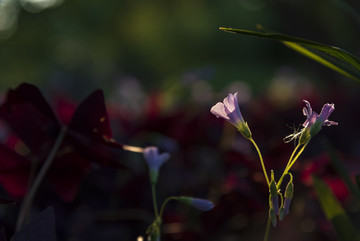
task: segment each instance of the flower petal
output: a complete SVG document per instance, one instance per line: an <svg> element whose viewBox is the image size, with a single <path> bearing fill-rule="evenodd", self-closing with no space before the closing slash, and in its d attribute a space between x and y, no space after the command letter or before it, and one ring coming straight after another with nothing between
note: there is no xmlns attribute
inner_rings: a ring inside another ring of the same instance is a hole
<svg viewBox="0 0 360 241"><path fill-rule="evenodd" d="M312 115L312 109L310 104L309 101L305 100L302 100L305 102L306 106L306 109L304 106L303 111L304 115L308 117Z"/></svg>
<svg viewBox="0 0 360 241"><path fill-rule="evenodd" d="M225 107L223 103L219 102L211 108L210 112L216 116L217 117L221 117L227 120L229 120L229 118L226 113L225 111Z"/></svg>
<svg viewBox="0 0 360 241"><path fill-rule="evenodd" d="M170 157L170 154L168 153L163 153L159 155L158 158L158 163L159 167L163 165Z"/></svg>
<svg viewBox="0 0 360 241"><path fill-rule="evenodd" d="M324 105L321 112L319 116L319 120L324 124L326 120L327 120L330 115L334 110L335 109L334 104L330 104L328 103Z"/></svg>
<svg viewBox="0 0 360 241"><path fill-rule="evenodd" d="M338 125L338 122L337 122L326 120L323 125L326 126Z"/></svg>
<svg viewBox="0 0 360 241"><path fill-rule="evenodd" d="M237 105L238 105L237 100L237 98L235 99L234 95L230 93L229 93L227 97L225 98L223 102L225 106L225 110L227 114L228 114L234 111L235 110ZM236 100L236 104L235 102Z"/></svg>
<svg viewBox="0 0 360 241"><path fill-rule="evenodd" d="M154 146L152 146L144 148L144 150L143 154L146 161L150 169L155 168L157 167L158 153L158 148Z"/></svg>

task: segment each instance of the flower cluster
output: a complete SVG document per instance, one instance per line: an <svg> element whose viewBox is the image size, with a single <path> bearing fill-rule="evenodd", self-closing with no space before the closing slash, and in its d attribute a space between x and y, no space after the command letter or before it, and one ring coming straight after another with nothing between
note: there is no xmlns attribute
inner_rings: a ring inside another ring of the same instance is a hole
<svg viewBox="0 0 360 241"><path fill-rule="evenodd" d="M271 180L269 180L265 164L260 151L253 138L249 127L241 114L238 102L238 93L232 94L231 93L221 102L219 102L210 109L211 113L226 120L236 127L243 136L252 142L258 153L260 161L262 166L263 172L269 188L269 219L275 228L277 221L277 215L280 221L287 215L289 214L291 201L293 197L294 188L292 175L289 171L312 138L321 130L323 126L329 126L338 125L338 123L333 121L327 120L335 108L333 104L328 103L323 106L322 111L318 114L312 110L310 103L306 100L304 100L306 107L303 108L303 113L306 117L306 121L302 124L303 128L298 132L290 135L285 138L286 142L300 138L279 180L275 181L273 169L271 172ZM284 178L287 174L291 177L286 187L284 194L279 191ZM281 201L279 208L279 196Z"/></svg>

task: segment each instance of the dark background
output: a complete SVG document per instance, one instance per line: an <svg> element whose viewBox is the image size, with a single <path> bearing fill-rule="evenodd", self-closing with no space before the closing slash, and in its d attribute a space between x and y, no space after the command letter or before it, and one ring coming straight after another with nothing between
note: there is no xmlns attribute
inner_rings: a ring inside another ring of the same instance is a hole
<svg viewBox="0 0 360 241"><path fill-rule="evenodd" d="M139 146L156 145L171 154L171 158L161 171L158 190L160 202L170 195L189 195L210 199L218 205L215 209L203 214L180 204L170 203L164 217L163 240L262 240L268 211L267 190L255 151L233 127L209 113L211 106L220 101L230 92L239 92L240 109L263 153L268 170L274 169L278 179L293 148L293 143L286 144L281 141L304 121L302 114L303 99L308 99L318 114L325 103L335 103L336 109L330 119L339 122L339 126L326 128L313 140L294 168L295 194L291 213L270 235L270 240L336 240L330 223L326 221L314 194L309 172L325 178L354 220L358 220L359 202L351 196L328 163L324 138L332 145L342 158L352 177L359 172L359 84L285 47L278 42L222 32L218 27L229 27L255 30L256 23L275 31L340 47L359 56L359 3L355 1L328 0L276 1L254 0L136 1L120 0L92 1L79 0L65 1L2 1L0 16L3 23L0 27L0 88L1 94L23 82L36 84L54 108L59 97L76 104L97 87L104 91L115 137L120 142ZM144 234L153 217L150 190L147 180L147 170L140 154L122 153L120 158L129 163L129 169L117 171L107 167L94 166L83 182L75 199L69 203L60 199L48 184L44 185L33 210L38 211L49 205L54 205L57 224L58 240L136 240L137 236ZM9 236L18 210L17 206L1 206L2 223L9 228ZM352 10L343 6L344 1L352 6ZM12 198L3 190L4 197Z"/></svg>

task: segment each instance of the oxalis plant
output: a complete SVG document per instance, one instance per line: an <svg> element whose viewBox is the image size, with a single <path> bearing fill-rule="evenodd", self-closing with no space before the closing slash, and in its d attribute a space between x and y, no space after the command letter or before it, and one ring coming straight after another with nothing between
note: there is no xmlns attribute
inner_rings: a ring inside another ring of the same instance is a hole
<svg viewBox="0 0 360 241"><path fill-rule="evenodd" d="M164 201L159 211L157 204L156 191L156 186L158 179L160 167L167 161L170 157L169 153L163 153L159 154L158 148L153 146L144 148L143 152L144 158L148 166L150 183L151 184L153 205L155 215L155 219L151 225L148 228L146 232L148 241L160 241L160 231L162 222L162 218L165 206L169 201L174 200L190 205L199 210L204 211L208 211L212 209L214 205L211 201L203 199L190 197L186 196L173 196L169 197Z"/></svg>
<svg viewBox="0 0 360 241"><path fill-rule="evenodd" d="M253 144L258 154L263 172L265 178L269 189L269 212L266 230L264 237L264 241L268 240L270 227L270 222L275 228L277 224L277 220L281 221L290 211L290 206L294 191L293 177L290 172L291 168L298 159L309 143L312 138L319 133L323 126L327 126L338 125L338 123L333 121L328 120L329 116L335 110L334 104L325 104L319 114L312 110L310 103L306 100L304 100L306 106L303 109L303 113L306 117L305 121L302 125L302 129L284 138L285 143L286 142L294 141L296 145L289 159L279 180L275 180L274 171L270 171L270 179L260 150L252 136L250 129L247 123L244 119L241 113L238 102L238 93L232 94L230 93L223 101L216 104L211 108L211 113L226 120L236 127L241 134ZM290 177L284 192L281 191L284 178L288 175Z"/></svg>

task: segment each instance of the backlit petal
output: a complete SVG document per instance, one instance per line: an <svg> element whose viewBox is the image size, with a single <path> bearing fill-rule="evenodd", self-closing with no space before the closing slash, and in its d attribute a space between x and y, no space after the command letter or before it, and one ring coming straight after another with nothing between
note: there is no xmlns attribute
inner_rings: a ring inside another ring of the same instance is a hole
<svg viewBox="0 0 360 241"><path fill-rule="evenodd" d="M225 107L223 103L219 102L211 108L210 112L216 116L217 117L221 117L227 120L229 120L229 118L226 113L225 111Z"/></svg>

